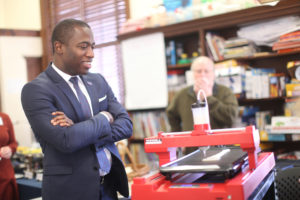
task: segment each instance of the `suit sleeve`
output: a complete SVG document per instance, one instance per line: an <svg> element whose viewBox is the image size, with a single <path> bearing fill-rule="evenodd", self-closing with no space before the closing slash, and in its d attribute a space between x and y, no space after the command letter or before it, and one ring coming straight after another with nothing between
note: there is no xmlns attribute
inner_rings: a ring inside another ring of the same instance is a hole
<svg viewBox="0 0 300 200"><path fill-rule="evenodd" d="M131 137L132 133L132 122L127 112L124 107L120 104L113 93L112 89L111 88L104 79L103 79L108 89L106 94L108 99L108 109L107 111L113 115L114 121L111 125L110 123L111 129L111 137L104 138L96 144L100 145L104 145L108 142L115 142Z"/></svg>
<svg viewBox="0 0 300 200"><path fill-rule="evenodd" d="M111 128L109 124L103 115L99 113L88 120L76 123L72 126L68 127L53 126L50 121L53 117L51 113L58 110L65 112L64 108L59 108L57 105L57 99L50 93L52 93L51 89L41 86L41 84L29 83L24 86L21 96L22 104L25 113L33 131L37 139L41 144L42 148L46 148L45 145L49 144L57 149L62 152L70 153L87 146L95 143L110 134Z"/></svg>

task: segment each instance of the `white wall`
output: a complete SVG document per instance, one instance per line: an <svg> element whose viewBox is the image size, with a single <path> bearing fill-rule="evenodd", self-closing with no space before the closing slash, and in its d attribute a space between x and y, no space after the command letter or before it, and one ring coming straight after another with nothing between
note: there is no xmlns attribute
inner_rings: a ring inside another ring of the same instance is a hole
<svg viewBox="0 0 300 200"><path fill-rule="evenodd" d="M11 29L33 30L40 30L41 28L41 23L40 4L40 0L0 0L0 28Z"/></svg>
<svg viewBox="0 0 300 200"><path fill-rule="evenodd" d="M38 57L42 56L42 43L40 37L24 37L2 36L0 39L0 76L1 74L0 85L2 110L10 116L14 126L16 138L20 146L30 146L33 140L33 136L29 125L22 108L21 104L21 100L20 96L22 88L27 81L27 67L25 57Z"/></svg>
<svg viewBox="0 0 300 200"><path fill-rule="evenodd" d="M5 22L4 21L4 5L3 4L4 0L0 0L0 27L3 27Z"/></svg>
<svg viewBox="0 0 300 200"><path fill-rule="evenodd" d="M33 139L30 127L24 114L21 104L20 97L21 89L26 82L27 76L25 56L42 56L42 45L41 38L37 37L22 37L0 36L0 87L2 110L10 115L15 129L16 138L20 145L25 146L31 146ZM0 0L0 29L34 30L40 31L41 27L40 1L38 0ZM132 18L139 18L148 15L151 11L152 7L163 0L130 0L130 13Z"/></svg>
<svg viewBox="0 0 300 200"><path fill-rule="evenodd" d="M0 81L1 105L3 112L9 114L14 126L16 138L19 144L23 146L30 146L34 138L32 134L31 129L23 111L21 104L20 96L22 87L27 81L27 69L25 57L38 57L42 55L42 42L40 37L30 37L8 36L0 36ZM39 31L41 28L40 1L38 0L0 0L0 29L27 30Z"/></svg>

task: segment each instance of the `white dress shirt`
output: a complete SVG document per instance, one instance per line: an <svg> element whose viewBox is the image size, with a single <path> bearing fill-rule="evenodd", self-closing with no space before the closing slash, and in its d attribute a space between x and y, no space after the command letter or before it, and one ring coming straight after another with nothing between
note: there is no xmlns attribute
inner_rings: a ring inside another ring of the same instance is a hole
<svg viewBox="0 0 300 200"><path fill-rule="evenodd" d="M63 78L70 87L75 95L76 95L77 99L78 99L77 93L74 87L72 82L70 82L70 78L74 76L69 75L62 71L52 63L52 66L55 71ZM78 84L81 90L85 96L88 102L90 108L91 114L92 117L93 115L93 111L90 97L84 84L81 78L77 75L78 80ZM112 160L110 151L106 148L104 148L105 153L110 162L111 165L112 161ZM107 174L100 169L100 176L103 176ZM106 114L102 113L101 114L105 116L108 121L110 121L108 116Z"/></svg>

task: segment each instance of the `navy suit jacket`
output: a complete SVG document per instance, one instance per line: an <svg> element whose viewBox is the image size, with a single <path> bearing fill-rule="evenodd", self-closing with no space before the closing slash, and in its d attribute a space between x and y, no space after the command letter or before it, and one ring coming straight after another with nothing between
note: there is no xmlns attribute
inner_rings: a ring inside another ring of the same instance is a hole
<svg viewBox="0 0 300 200"><path fill-rule="evenodd" d="M111 89L105 79L99 74L90 73L81 76L91 99L94 116L85 121L81 107L75 95L69 86L57 72L49 65L47 69L43 72L34 80L23 87L21 97L23 109L31 126L36 138L40 142L44 155L43 166L44 170L42 188L42 195L44 200L50 199L57 200L76 199L99 200L100 188L99 166L96 155L94 145L100 146L104 146L111 152L113 160L111 171L105 178L109 183L110 192L119 191L123 196L128 196L128 186L127 177L117 149L114 142L130 137L132 133L132 123L126 111L123 107L116 99ZM50 114L55 111L61 111L73 121L74 125L67 127L53 126L49 121L54 117ZM110 124L104 115L100 114L101 111L107 111L111 113L114 118L114 123Z"/></svg>

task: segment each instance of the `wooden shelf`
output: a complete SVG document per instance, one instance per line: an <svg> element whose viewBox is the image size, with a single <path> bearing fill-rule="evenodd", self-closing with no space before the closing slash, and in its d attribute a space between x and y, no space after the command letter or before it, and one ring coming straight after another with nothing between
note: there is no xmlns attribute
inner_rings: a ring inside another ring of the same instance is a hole
<svg viewBox="0 0 300 200"><path fill-rule="evenodd" d="M268 98L252 99L239 98L238 101L240 105L249 105L257 103L270 103L283 102L281 103L286 102L293 102L299 100L300 97L272 97Z"/></svg>
<svg viewBox="0 0 300 200"><path fill-rule="evenodd" d="M295 141L291 140L279 141L271 141L261 140L260 143L280 143L278 144L283 143L298 143L299 146L300 142L299 140L293 140Z"/></svg>
<svg viewBox="0 0 300 200"><path fill-rule="evenodd" d="M248 61L261 59L265 59L277 57L282 57L290 55L295 55L300 53L300 50L295 51L283 53L269 52L260 52L256 55L247 57L239 57L227 59L222 60L215 62L217 63L222 62L228 60L232 60L232 59L240 61Z"/></svg>
<svg viewBox="0 0 300 200"><path fill-rule="evenodd" d="M278 57L284 57L284 56L300 54L300 50L296 51L294 51L285 53L267 52L262 52L258 55L253 56L249 57L240 57L228 59L221 60L216 62L217 63L223 62L227 60L232 60L232 59L240 61L248 61L253 60L264 59ZM189 70L191 65L191 63L188 63L186 64L168 65L167 68L169 70L175 70L180 69Z"/></svg>
<svg viewBox="0 0 300 200"><path fill-rule="evenodd" d="M198 32L201 30L216 30L221 29L225 27L235 26L239 24L253 23L255 21L270 19L275 19L273 18L294 14L298 15L300 7L300 0L286 0L281 2L275 6L269 6L267 5L250 8L212 16L201 18L183 22L160 27L148 28L143 29L139 31L131 32L119 35L118 36L118 40L122 40L152 33L157 32L163 32L165 37L173 37L185 34L193 33Z"/></svg>
<svg viewBox="0 0 300 200"><path fill-rule="evenodd" d="M257 55L249 57L244 57L236 58L234 59L240 60L244 60L246 61L251 60L264 59L268 58L281 57L291 55L299 54L300 53L300 49L299 51L295 51L283 53L269 52L271 53L263 53L263 52L259 55Z"/></svg>
<svg viewBox="0 0 300 200"><path fill-rule="evenodd" d="M171 41L182 45L183 52L191 56L193 52L201 52L201 55L208 56L209 53L206 42L206 33L211 32L221 36L227 39L237 36L237 32L242 26L261 22L267 20L274 19L285 16L291 16L295 15L300 16L300 0L282 0L275 6L271 6L265 5L231 12L174 24L169 25L162 27L147 28L140 31L122 34L118 36L118 40L120 41L136 37L159 32L163 33L166 45ZM296 51L284 53L271 52L271 48L262 47L261 50L267 52L261 52L249 57L243 57L231 58L254 68L272 68L276 70L276 73L284 73L287 77L289 73L286 68L287 62L300 59L300 51ZM259 111L269 111L274 116L284 114L284 104L290 99L286 97L271 97L273 98L251 99L238 99L239 106L254 106L259 108ZM277 150L282 151L282 149L299 149L299 145L300 141L285 141L281 142L273 141L262 141L262 143L270 143L274 144L271 150ZM172 70L175 71L183 72L190 69L191 63L186 64L180 64L167 66L168 73L172 74ZM128 143L144 144L144 139L139 139L131 138ZM137 110L138 112L149 111L154 109ZM226 59L218 62L222 62L231 59ZM136 111L130 111L133 113Z"/></svg>
<svg viewBox="0 0 300 200"><path fill-rule="evenodd" d="M190 69L191 63L186 63L188 64L182 64L172 65L168 65L167 68L169 70L173 70L182 69L186 70Z"/></svg>
<svg viewBox="0 0 300 200"><path fill-rule="evenodd" d="M293 151L299 151L299 149L300 141L261 141L261 143L266 144L271 144L272 146L264 150L267 151L272 151L277 155L281 153L285 153Z"/></svg>
<svg viewBox="0 0 300 200"><path fill-rule="evenodd" d="M286 98L287 97L272 97L268 98L254 99L238 99L239 104L242 105L250 105L256 103L265 103L272 102L270 103L277 101L285 102Z"/></svg>

